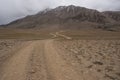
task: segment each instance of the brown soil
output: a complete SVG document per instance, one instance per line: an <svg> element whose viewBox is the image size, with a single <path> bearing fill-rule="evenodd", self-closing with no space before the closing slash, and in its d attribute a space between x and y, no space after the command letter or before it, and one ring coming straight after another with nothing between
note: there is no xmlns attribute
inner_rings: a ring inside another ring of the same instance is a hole
<svg viewBox="0 0 120 80"><path fill-rule="evenodd" d="M120 40L75 40L65 35L61 34L61 32L56 32L58 33L51 33L55 39L37 40L28 40L30 41L24 40L0 40L0 80L120 80L120 54ZM59 36L65 39L58 39Z"/></svg>

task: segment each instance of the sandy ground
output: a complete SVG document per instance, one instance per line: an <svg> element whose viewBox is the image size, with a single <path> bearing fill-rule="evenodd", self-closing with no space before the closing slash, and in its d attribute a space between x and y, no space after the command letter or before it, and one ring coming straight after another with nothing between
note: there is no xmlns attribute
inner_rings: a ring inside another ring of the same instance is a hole
<svg viewBox="0 0 120 80"><path fill-rule="evenodd" d="M38 41L28 41L22 45L22 46L18 51L17 50L13 56L9 57L6 62L2 64L3 67L1 68L2 70L0 77L0 80L28 80L26 79L33 80L64 80L68 80L70 79L75 80L73 79L79 80L80 78L80 76L76 73L72 67L73 66L68 65L57 53L55 49L53 47L53 40L42 40Z"/></svg>
<svg viewBox="0 0 120 80"><path fill-rule="evenodd" d="M82 80L120 80L120 40L73 40L69 41L68 40L64 41L55 41L56 48L61 56L69 65L73 66L76 71L80 74L82 74Z"/></svg>
<svg viewBox="0 0 120 80"><path fill-rule="evenodd" d="M11 40L0 40L0 80L120 80L120 40L72 40L69 38L70 40L66 40L68 39L68 36L65 40L52 39L42 40L33 40L29 41ZM57 34L57 35L62 37L65 38L66 36Z"/></svg>
<svg viewBox="0 0 120 80"><path fill-rule="evenodd" d="M25 44L24 43L24 41L22 40L2 40L4 39L0 40L0 64L9 57L15 54L11 51L15 51L21 47L18 45L23 45L21 43Z"/></svg>

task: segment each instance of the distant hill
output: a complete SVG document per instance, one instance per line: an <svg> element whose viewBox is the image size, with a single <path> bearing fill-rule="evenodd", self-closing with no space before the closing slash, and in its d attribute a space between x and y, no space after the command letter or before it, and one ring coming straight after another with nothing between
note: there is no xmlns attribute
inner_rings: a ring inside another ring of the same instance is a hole
<svg viewBox="0 0 120 80"><path fill-rule="evenodd" d="M102 13L106 14L105 15L111 18L116 21L120 21L120 11L106 11Z"/></svg>
<svg viewBox="0 0 120 80"><path fill-rule="evenodd" d="M109 30L116 30L120 29L120 23L119 25L120 19L120 11L110 11L100 12L96 10L90 9L89 9L82 7L71 5L69 6L60 6L54 9L47 9L38 13L38 14L30 16L28 16L22 19L17 20L7 25L5 25L5 27L10 28L16 28L29 29L33 28L38 29L46 28L59 29L74 29L91 28L99 28Z"/></svg>

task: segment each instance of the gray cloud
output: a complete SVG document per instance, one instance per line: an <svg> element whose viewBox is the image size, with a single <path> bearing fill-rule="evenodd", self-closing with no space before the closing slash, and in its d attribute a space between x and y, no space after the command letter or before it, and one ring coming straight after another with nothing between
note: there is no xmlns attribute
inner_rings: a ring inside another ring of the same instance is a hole
<svg viewBox="0 0 120 80"><path fill-rule="evenodd" d="M62 5L72 5L70 4L74 5L81 6L89 8L96 9L100 11L109 10L120 10L120 0L0 0L0 24L5 24L17 19L21 18L25 16L34 14L46 8L52 8Z"/></svg>

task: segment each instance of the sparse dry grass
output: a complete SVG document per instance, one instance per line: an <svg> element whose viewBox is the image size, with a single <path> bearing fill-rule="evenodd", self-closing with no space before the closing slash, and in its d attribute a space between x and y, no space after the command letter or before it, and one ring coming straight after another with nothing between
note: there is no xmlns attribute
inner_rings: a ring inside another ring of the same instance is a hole
<svg viewBox="0 0 120 80"><path fill-rule="evenodd" d="M0 41L0 64L4 62L4 59L5 61L8 57L13 56L11 55L14 54L9 52L15 48L19 47L19 45L23 42L25 41L21 40L7 40L3 39L1 40Z"/></svg>
<svg viewBox="0 0 120 80"><path fill-rule="evenodd" d="M67 61L69 65L71 65L83 76L85 80L120 80L120 49L120 40L74 40L68 41L61 40L63 41L56 41L55 44L57 48L60 52L59 54L61 55L63 59Z"/></svg>
<svg viewBox="0 0 120 80"><path fill-rule="evenodd" d="M49 34L52 33L61 32L59 33L73 38L69 40L68 40L60 36L57 36L54 41L56 42L53 42L55 50L56 50L63 60L65 60L66 64L72 66L73 70L74 68L76 72L82 76L82 79L87 80L120 80L120 40L120 32L113 32L98 30L77 30L69 31L71 30L63 31L53 31L45 30L47 31L41 30L27 30L7 29L0 29L0 62L4 62L3 60L7 59L8 57L14 55L11 53L9 53L12 48L18 50L16 47L17 45L19 49L19 44L25 43L23 42L27 40L26 39L31 41L37 39L51 39L53 36ZM41 45L41 51L43 50L43 46ZM21 41L19 39L25 39ZM37 56L38 58L42 56ZM8 40L5 40L6 39ZM12 39L14 40L11 40Z"/></svg>
<svg viewBox="0 0 120 80"><path fill-rule="evenodd" d="M38 30L30 30L24 29L26 30L14 29L0 29L0 39L29 39L27 40L32 39L46 39L51 38L51 35L49 35L49 31L44 31L40 30L36 31Z"/></svg>
<svg viewBox="0 0 120 80"><path fill-rule="evenodd" d="M42 29L40 30L35 29L37 30L32 29L34 30L30 29L0 29L0 39L49 39L53 37L53 36L49 34L51 33L59 32L58 30L54 31L56 30L51 30L47 29L43 30ZM59 33L67 36L69 37L73 37L71 38L75 40L77 39L90 40L92 39L93 40L95 39L100 40L98 39L105 40L103 39L107 40L111 40L111 39L113 40L120 39L120 32L108 31L101 30L97 29L91 29L93 30L84 29L86 30L82 29L84 30L62 30L64 31ZM60 38L59 36L58 38Z"/></svg>
<svg viewBox="0 0 120 80"><path fill-rule="evenodd" d="M86 30L68 30L61 33L64 34L70 37L71 37L76 40L77 39L89 40L93 39L92 40L96 39L99 40L111 40L112 39L113 40L120 39L120 32L108 31L107 31L96 29L89 30L85 29Z"/></svg>

